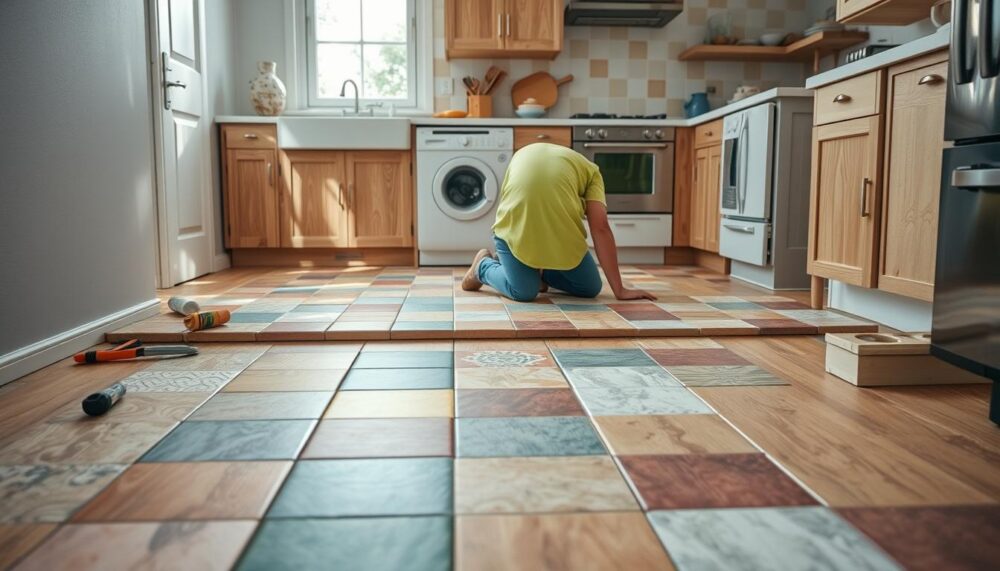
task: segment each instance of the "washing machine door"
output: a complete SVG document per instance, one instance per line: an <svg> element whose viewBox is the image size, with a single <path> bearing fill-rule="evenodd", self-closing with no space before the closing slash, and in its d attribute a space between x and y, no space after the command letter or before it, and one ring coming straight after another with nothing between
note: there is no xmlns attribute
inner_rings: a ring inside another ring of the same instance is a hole
<svg viewBox="0 0 1000 571"><path fill-rule="evenodd" d="M496 176L486 163L473 157L460 157L448 161L440 167L435 175L432 189L434 201L443 213L456 220L473 220L482 217L490 212L498 196L498 182Z"/></svg>

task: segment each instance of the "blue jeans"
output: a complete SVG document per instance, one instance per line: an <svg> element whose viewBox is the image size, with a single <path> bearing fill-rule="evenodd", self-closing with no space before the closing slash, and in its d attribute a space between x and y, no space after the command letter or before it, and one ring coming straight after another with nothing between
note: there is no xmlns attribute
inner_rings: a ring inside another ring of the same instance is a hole
<svg viewBox="0 0 1000 571"><path fill-rule="evenodd" d="M544 270L540 276L539 269L529 267L516 258L505 241L494 236L496 251L499 261L489 258L482 259L478 271L478 276L481 282L492 287L508 298L521 302L529 302L537 297L542 278L551 287L573 296L589 298L597 297L603 287L596 263L588 251L579 264L571 270Z"/></svg>

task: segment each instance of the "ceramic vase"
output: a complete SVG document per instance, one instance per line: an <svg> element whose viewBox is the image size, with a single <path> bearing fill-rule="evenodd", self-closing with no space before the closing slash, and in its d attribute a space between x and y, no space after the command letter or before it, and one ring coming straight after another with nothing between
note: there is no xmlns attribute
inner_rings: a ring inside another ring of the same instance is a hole
<svg viewBox="0 0 1000 571"><path fill-rule="evenodd" d="M261 61L257 64L259 75L250 82L250 96L251 102L257 114L264 116L276 116L281 114L285 108L287 96L285 85L275 74L276 62Z"/></svg>

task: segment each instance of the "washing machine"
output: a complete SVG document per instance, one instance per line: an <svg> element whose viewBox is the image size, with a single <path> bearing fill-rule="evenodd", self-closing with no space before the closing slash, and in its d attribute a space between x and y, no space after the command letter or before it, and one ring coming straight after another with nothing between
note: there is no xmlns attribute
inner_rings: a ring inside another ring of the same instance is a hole
<svg viewBox="0 0 1000 571"><path fill-rule="evenodd" d="M417 208L417 234L420 265L468 265L478 249L492 248L492 229L501 184L513 150L513 128L442 127L421 127L416 130Z"/></svg>

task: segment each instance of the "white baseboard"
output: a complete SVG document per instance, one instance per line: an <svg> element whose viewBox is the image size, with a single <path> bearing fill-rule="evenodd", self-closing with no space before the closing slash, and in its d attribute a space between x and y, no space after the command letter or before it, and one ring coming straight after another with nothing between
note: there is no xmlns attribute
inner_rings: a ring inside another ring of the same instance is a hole
<svg viewBox="0 0 1000 571"><path fill-rule="evenodd" d="M10 382L103 341L106 333L143 319L156 315L159 311L159 300L154 298L141 303L16 350L0 357L0 386Z"/></svg>
<svg viewBox="0 0 1000 571"><path fill-rule="evenodd" d="M229 253L220 253L215 256L213 260L213 267L212 272L218 272L227 269L231 267L231 259Z"/></svg>

